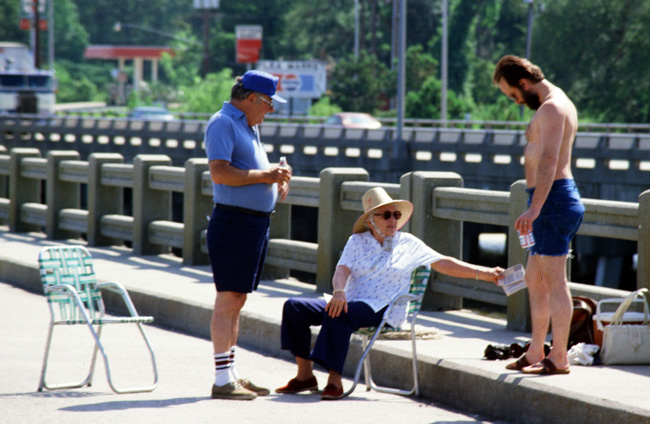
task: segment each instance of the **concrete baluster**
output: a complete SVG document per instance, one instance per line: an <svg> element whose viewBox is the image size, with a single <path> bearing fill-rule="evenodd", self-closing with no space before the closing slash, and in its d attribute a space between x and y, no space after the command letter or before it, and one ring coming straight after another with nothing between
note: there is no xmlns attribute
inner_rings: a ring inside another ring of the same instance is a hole
<svg viewBox="0 0 650 424"><path fill-rule="evenodd" d="M59 239L78 238L80 233L73 231L59 229L59 214L62 209L80 209L80 183L64 181L60 180L60 165L62 161L79 160L80 156L78 152L74 151L50 151L47 155L47 169L46 192L47 209L46 224L46 232L48 239L59 240Z"/></svg>
<svg viewBox="0 0 650 424"><path fill-rule="evenodd" d="M461 221L438 218L434 217L434 190L438 187L463 187L463 181L460 175L450 172L413 172L403 176L400 181L403 195L408 195L414 206L414 210L410 225L410 231L439 253L461 259L463 234ZM432 273L429 283L429 287L424 297L422 307L426 310L445 310L462 308L462 297L433 292L431 288L436 280L446 280L452 277Z"/></svg>
<svg viewBox="0 0 650 424"><path fill-rule="evenodd" d="M275 207L275 212L271 219L271 224L269 232L270 239L291 239L291 224L292 214L291 205L280 202L278 202ZM289 277L290 269L281 267L273 266L266 264L264 265L262 277L264 279L274 279L287 278Z"/></svg>
<svg viewBox="0 0 650 424"><path fill-rule="evenodd" d="M331 280L340 255L348 239L352 233L352 228L360 214L354 211L343 210L340 205L341 201L341 184L346 181L369 181L369 176L366 170L359 168L325 168L320 174L319 204L318 217L318 254L316 283L318 292L331 291Z"/></svg>
<svg viewBox="0 0 650 424"><path fill-rule="evenodd" d="M527 201L526 184L525 180L519 180L511 185L510 193L507 247L508 267L520 264L526 265L528 255L527 250L522 249L519 242L517 233L514 227L514 222L521 214L527 210ZM527 290L522 290L509 296L507 300L507 328L511 330L530 332L532 327L530 312L530 308Z"/></svg>
<svg viewBox="0 0 650 424"><path fill-rule="evenodd" d="M23 158L40 158L41 154L39 150L34 148L14 148L10 150L10 166L9 189L10 202L9 209L9 224L11 232L16 232L41 231L40 226L24 223L21 220L20 214L21 208L24 203L41 203L41 182L37 179L23 177L21 174L22 162Z"/></svg>
<svg viewBox="0 0 650 424"><path fill-rule="evenodd" d="M650 190L645 190L639 197L639 204L638 215L639 223L638 234L637 285L637 289L644 288L650 289Z"/></svg>
<svg viewBox="0 0 650 424"><path fill-rule="evenodd" d="M211 216L213 205L212 197L202 193L202 177L204 172L209 170L208 160L204 158L193 158L185 162L185 184L183 213L184 229L183 262L186 265L202 265L209 264L209 256L201 251L201 232L207 228L208 220L205 218Z"/></svg>
<svg viewBox="0 0 650 424"><path fill-rule="evenodd" d="M149 225L152 221L161 220L170 221L172 216L171 192L166 190L157 190L149 188L149 168L153 166L171 166L171 159L164 155L139 155L134 159L133 204L133 254L138 255L153 255L163 253L167 251L166 247L154 244L149 242Z"/></svg>
<svg viewBox="0 0 650 424"><path fill-rule="evenodd" d="M89 158L88 193L88 229L87 238L89 246L106 246L122 244L122 240L109 237L103 236L101 232L101 220L103 216L111 214L122 215L124 208L124 189L120 187L104 185L102 182L102 166L109 163L120 164L124 163L124 158L121 154L115 153L92 153Z"/></svg>
<svg viewBox="0 0 650 424"><path fill-rule="evenodd" d="M9 176L1 175L0 176L0 198L8 198L8 192ZM4 156L8 156L8 152L4 146L0 145L0 155Z"/></svg>

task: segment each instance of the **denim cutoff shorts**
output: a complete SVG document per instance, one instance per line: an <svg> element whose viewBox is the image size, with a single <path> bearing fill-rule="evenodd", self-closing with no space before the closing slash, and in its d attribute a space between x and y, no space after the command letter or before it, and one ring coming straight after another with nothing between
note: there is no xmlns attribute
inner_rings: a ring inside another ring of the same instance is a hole
<svg viewBox="0 0 650 424"><path fill-rule="evenodd" d="M538 218L533 223L533 234L536 244L530 248L530 255L561 256L569 254L569 246L583 219L585 210L577 187L573 179L559 179L554 182ZM528 206L530 206L535 188L527 188L528 198Z"/></svg>

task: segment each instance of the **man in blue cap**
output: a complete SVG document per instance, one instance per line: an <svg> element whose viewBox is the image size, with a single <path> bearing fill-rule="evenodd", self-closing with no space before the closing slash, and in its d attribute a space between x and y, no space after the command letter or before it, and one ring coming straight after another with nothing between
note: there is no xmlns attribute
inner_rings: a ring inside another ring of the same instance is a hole
<svg viewBox="0 0 650 424"><path fill-rule="evenodd" d="M248 380L239 376L234 368L235 348L237 342L240 312L248 295L257 288L260 278L267 250L270 219L277 200L283 201L288 194L291 170L285 167L274 166L270 164L260 137L258 125L263 122L265 116L274 110L274 101L282 103L287 101L276 94L278 78L268 73L252 70L237 78L231 92L230 100L224 103L222 109L211 117L207 126L204 140L213 188L214 209L207 229L207 243L217 294L211 324L211 338L213 343L216 373L211 398L249 400L268 394L269 390L255 385Z"/></svg>

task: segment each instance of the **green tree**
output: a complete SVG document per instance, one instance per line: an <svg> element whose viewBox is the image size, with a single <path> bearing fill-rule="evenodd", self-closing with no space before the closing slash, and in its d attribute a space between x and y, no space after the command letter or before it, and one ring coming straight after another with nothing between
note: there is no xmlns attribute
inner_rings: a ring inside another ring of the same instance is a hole
<svg viewBox="0 0 650 424"><path fill-rule="evenodd" d="M329 96L323 96L315 103L311 106L308 112L308 116L322 117L326 117L342 111L340 107L331 103Z"/></svg>
<svg viewBox="0 0 650 424"><path fill-rule="evenodd" d="M62 59L78 61L82 60L85 47L88 43L88 34L80 22L76 4L71 0L56 0L54 4L55 36L55 49L56 59ZM20 30L19 25L20 19L19 8L21 3L17 0L0 0L0 15L3 23L0 27L0 41L12 41L29 43L30 31ZM47 32L41 32L41 56L45 58L48 40Z"/></svg>
<svg viewBox="0 0 650 424"><path fill-rule="evenodd" d="M203 53L200 47L194 45L188 46L179 42L175 42L171 45L174 49L174 56L164 53L160 61L161 70L166 76L167 84L178 87L194 85L196 76L201 74Z"/></svg>
<svg viewBox="0 0 650 424"><path fill-rule="evenodd" d="M90 2L86 0L72 0L78 7L81 22L84 23L89 34L91 43L96 44L119 45L149 45L158 46L167 44L170 39L155 32L175 34L177 31L192 30L192 19L195 15L198 25L200 16L191 6L191 2L187 0L157 0L153 2L138 0L94 0ZM114 25L117 21L124 24L119 32L114 31ZM136 25L145 29L128 27L130 25ZM197 25L197 30L200 35L201 27Z"/></svg>
<svg viewBox="0 0 650 424"><path fill-rule="evenodd" d="M650 3L643 0L554 0L548 4L537 24L532 51L533 60L539 63L549 80L564 89L575 102L581 116L588 115L604 121L645 122L650 121L650 40L648 36L650 17Z"/></svg>
<svg viewBox="0 0 650 424"><path fill-rule="evenodd" d="M356 59L352 54L339 62L334 69L330 78L330 88L332 101L346 111L374 113L375 110L384 108L387 101L395 92L395 81L394 74L386 66L379 62L376 56L363 52Z"/></svg>
<svg viewBox="0 0 650 424"><path fill-rule="evenodd" d="M419 90L428 78L439 74L439 65L432 55L424 52L424 47L420 45L408 47L406 55L406 75L405 79L407 91L415 91Z"/></svg>
<svg viewBox="0 0 650 424"><path fill-rule="evenodd" d="M282 38L276 41L283 52L281 56L296 59L307 59L314 58L325 60L329 57L340 58L352 53L354 44L354 7L353 2L346 0L333 0L326 2L319 0L305 0L300 2L296 2L287 11L283 19L284 27Z"/></svg>
<svg viewBox="0 0 650 424"><path fill-rule="evenodd" d="M56 0L54 4L55 34L55 51L56 59L63 59L78 62L82 62L85 49L89 42L89 35L85 27L81 24L78 9L73 0Z"/></svg>
<svg viewBox="0 0 650 424"><path fill-rule="evenodd" d="M181 87L183 104L181 111L200 113L212 113L220 109L223 102L229 100L231 91L234 81L232 70L226 68L216 73L208 74L204 80L197 76L194 80L194 85Z"/></svg>
<svg viewBox="0 0 650 424"><path fill-rule="evenodd" d="M521 0L497 0L498 14L495 16L490 39L493 46L491 58L497 60L502 56L506 54L515 54L523 57L525 53L527 30L527 5ZM489 55L481 55L487 58ZM549 2L545 0L545 4Z"/></svg>
<svg viewBox="0 0 650 424"><path fill-rule="evenodd" d="M440 119L441 89L441 81L435 77L431 76L425 81L420 90L408 92L405 101L405 114L410 118L435 119ZM447 94L447 103L448 119L463 119L465 114L470 112L470 108L466 102L459 98L454 91L449 90Z"/></svg>
<svg viewBox="0 0 650 424"><path fill-rule="evenodd" d="M57 102L62 103L86 101L102 101L107 100L105 92L100 93L95 83L91 79L97 80L96 76L91 72L83 72L90 71L89 65L81 66L74 63L61 60L56 63L55 68L57 79L58 88L57 95Z"/></svg>
<svg viewBox="0 0 650 424"><path fill-rule="evenodd" d="M20 2L15 0L0 0L0 15L2 18L2 25L0 25L0 41L11 41L27 43L29 40L29 32L20 29L20 13L19 15Z"/></svg>

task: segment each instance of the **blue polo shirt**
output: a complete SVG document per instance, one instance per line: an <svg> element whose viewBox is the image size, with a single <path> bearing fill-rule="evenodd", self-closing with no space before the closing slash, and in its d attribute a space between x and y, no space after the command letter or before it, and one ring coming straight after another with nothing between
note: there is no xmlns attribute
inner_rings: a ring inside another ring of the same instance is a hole
<svg viewBox="0 0 650 424"><path fill-rule="evenodd" d="M255 169L265 170L271 167L264 147L259 137L259 130L255 127L249 127L244 113L228 102L224 102L223 108L210 118L206 130L204 142L208 160L227 160L231 165L244 170ZM278 195L277 184L256 184L241 186L231 186L213 183L213 199L215 203L237 206L264 212L270 212L274 209Z"/></svg>

